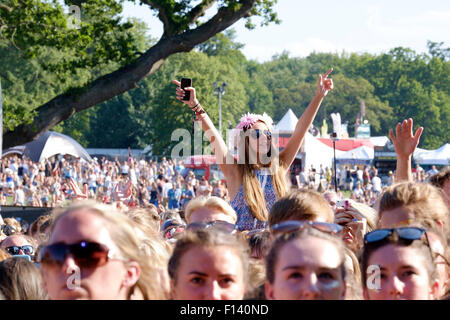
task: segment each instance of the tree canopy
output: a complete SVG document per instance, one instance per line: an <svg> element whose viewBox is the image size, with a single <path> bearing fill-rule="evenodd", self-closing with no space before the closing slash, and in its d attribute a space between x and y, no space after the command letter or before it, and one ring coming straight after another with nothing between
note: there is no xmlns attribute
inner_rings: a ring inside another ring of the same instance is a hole
<svg viewBox="0 0 450 320"><path fill-rule="evenodd" d="M60 87L46 100L37 105L32 101L33 105L24 110L22 106L9 102L9 95L5 95L5 118L16 118L5 126L3 134L5 147L21 144L37 138L42 133L79 112L108 100L136 87L138 82L157 71L169 56L181 52L188 52L198 45L224 30L240 19L246 19L248 28L256 27L252 17L259 16L261 25L279 21L273 9L276 0L177 0L142 0L138 3L147 6L156 14L163 24L163 33L157 41L145 43L144 47L140 47L133 30L137 25L132 21L123 21L121 14L125 0L64 0L65 5L76 5L80 10L80 18L75 27L72 19L66 15L58 0L4 0L0 6L0 39L4 48L19 50L21 58L31 60L39 64L43 71L50 71ZM209 19L204 18L207 10L216 10Z"/></svg>

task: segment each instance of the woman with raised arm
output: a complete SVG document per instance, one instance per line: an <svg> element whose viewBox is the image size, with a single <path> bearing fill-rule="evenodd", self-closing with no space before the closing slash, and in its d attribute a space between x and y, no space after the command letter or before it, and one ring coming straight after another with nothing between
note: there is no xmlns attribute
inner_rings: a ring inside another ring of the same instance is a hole
<svg viewBox="0 0 450 320"><path fill-rule="evenodd" d="M283 197L288 191L286 175L303 141L305 135L312 123L323 99L333 87L333 81L327 77L332 72L331 68L325 75L319 75L317 91L315 96L297 123L295 131L283 151L278 154L276 147L272 140L272 119L266 114L261 115L249 113L243 116L236 128L239 132L238 149L238 158L234 159L222 137L197 99L195 90L192 86L181 89L179 81L171 81L178 86L176 90L177 99L189 105L195 114L195 120L200 121L203 130L210 141L220 168L226 178L232 207L238 214L237 226L239 230L248 230L262 228L267 224L269 210L277 198ZM186 101L182 100L186 91L190 91L190 99Z"/></svg>

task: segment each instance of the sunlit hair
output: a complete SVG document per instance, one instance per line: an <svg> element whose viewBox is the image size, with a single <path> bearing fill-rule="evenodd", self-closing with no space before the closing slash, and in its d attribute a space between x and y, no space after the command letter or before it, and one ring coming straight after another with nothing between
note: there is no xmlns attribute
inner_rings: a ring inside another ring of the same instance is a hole
<svg viewBox="0 0 450 320"><path fill-rule="evenodd" d="M7 259L12 257L5 249L1 248L0 249L0 262Z"/></svg>
<svg viewBox="0 0 450 320"><path fill-rule="evenodd" d="M189 201L185 209L185 219L188 224L191 222L190 220L192 213L199 209L203 208L207 208L217 210L231 217L236 224L237 218L236 213L232 207L226 201L221 198L214 196L200 196Z"/></svg>
<svg viewBox="0 0 450 320"><path fill-rule="evenodd" d="M347 288L346 293L345 300L362 300L363 296L362 292L361 277L361 270L359 262L357 257L353 251L347 247L345 247L345 256L346 262L350 261L352 266L352 270L349 270L347 262L344 264L346 269L346 277L345 277Z"/></svg>
<svg viewBox="0 0 450 320"><path fill-rule="evenodd" d="M258 166L251 157L252 151L250 151L249 140L249 136L242 131L239 135L238 144L238 159L237 164L242 177L242 184L244 195L247 205L254 216L261 221L267 221L269 216L264 195L259 181L255 172L255 169L259 169ZM270 171L274 189L278 197L279 198L284 196L288 191L287 178L286 179L287 171L283 167L278 156L278 150L274 143L274 139L271 139L271 144L270 149L267 155L271 161L267 165ZM258 122L264 123L268 128L269 126L264 122L260 120ZM239 147L240 146L245 146L245 148ZM242 159L244 159L244 163L242 163Z"/></svg>
<svg viewBox="0 0 450 320"><path fill-rule="evenodd" d="M269 221L269 226L271 226L281 222L289 220L310 221L314 221L319 217L325 217L325 222L334 223L334 213L326 199L317 191L305 189L301 189L292 192L276 201L270 210Z"/></svg>
<svg viewBox="0 0 450 320"><path fill-rule="evenodd" d="M14 218L10 218L12 217L8 218L4 218L4 223L12 227L16 230L16 233L20 233L22 232L22 228L20 223Z"/></svg>
<svg viewBox="0 0 450 320"><path fill-rule="evenodd" d="M340 258L340 262L339 262L341 270L342 280L345 281L346 272L345 270L344 263L346 248L341 238L319 231L313 228L305 228L294 232L284 233L278 236L273 243L272 247L268 254L266 258L266 278L272 285L275 280L275 269L279 256L281 249L288 243L295 240L300 239L304 239L308 237L314 237L326 240L334 244L338 253Z"/></svg>
<svg viewBox="0 0 450 320"><path fill-rule="evenodd" d="M46 232L48 232L50 226L52 222L52 220L51 222L52 217L49 213L45 215L39 216L31 225L28 232L29 236L33 237L35 239L40 243L46 240L47 240L47 236Z"/></svg>
<svg viewBox="0 0 450 320"><path fill-rule="evenodd" d="M61 218L72 212L79 211L88 211L97 215L105 220L105 226L108 230L112 239L118 248L121 254L126 260L135 261L140 265L141 272L138 280L128 293L128 300L138 290L144 299L164 299L163 293L154 281L155 270L152 266L150 260L141 247L140 239L136 232L137 227L131 219L124 213L120 211L114 206L86 200L72 203L69 207L55 209L53 213L54 215L54 220L51 231L53 233L55 227Z"/></svg>
<svg viewBox="0 0 450 320"><path fill-rule="evenodd" d="M19 258L10 258L0 262L0 290L7 300L44 300L49 299L45 290L41 274L38 268L31 262L27 260Z"/></svg>
<svg viewBox="0 0 450 320"><path fill-rule="evenodd" d="M139 208L134 208L125 213L134 221L144 234L145 236L149 236L158 235L160 230L159 231L160 223L160 218L157 211L147 209Z"/></svg>
<svg viewBox="0 0 450 320"><path fill-rule="evenodd" d="M378 220L378 215L377 211L369 206L362 203L351 200L350 201L351 206L360 212L366 219L367 224L367 228L366 233L370 232L376 229L377 228Z"/></svg>
<svg viewBox="0 0 450 320"><path fill-rule="evenodd" d="M249 281L248 273L249 269L249 249L247 244L242 239L231 234L215 230L209 229L187 230L177 241L171 257L168 264L168 272L171 279L176 283L177 281L177 273L180 266L181 260L186 253L191 249L197 247L209 248L214 249L214 247L222 246L232 248L236 253L242 263L245 284L248 289Z"/></svg>
<svg viewBox="0 0 450 320"><path fill-rule="evenodd" d="M385 189L381 196L379 204L379 216L380 220L385 211L392 210L401 207L403 207L414 215L414 219L420 223L424 223L432 226L438 222L442 222L446 236L449 237L449 232L450 228L449 223L449 210L444 201L442 191L428 183L401 182Z"/></svg>
<svg viewBox="0 0 450 320"><path fill-rule="evenodd" d="M437 173L430 177L429 182L433 185L437 187L442 189L444 185L447 180L450 180L450 166L446 166L446 167L442 169Z"/></svg>

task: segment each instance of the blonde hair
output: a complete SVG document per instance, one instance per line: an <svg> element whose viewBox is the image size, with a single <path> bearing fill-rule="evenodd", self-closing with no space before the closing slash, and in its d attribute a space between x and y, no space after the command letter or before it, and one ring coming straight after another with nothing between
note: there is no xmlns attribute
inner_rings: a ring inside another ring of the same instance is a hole
<svg viewBox="0 0 450 320"><path fill-rule="evenodd" d="M444 201L442 191L428 183L401 182L385 189L380 198L379 207L379 215L380 219L385 211L392 210L402 206L413 214L416 221L427 225L432 226L439 221L443 222L444 232L448 238L450 229L449 222L449 210Z"/></svg>
<svg viewBox="0 0 450 320"><path fill-rule="evenodd" d="M190 223L190 219L193 212L199 209L204 207L217 210L231 217L236 223L237 219L237 215L233 208L223 199L215 196L201 196L196 198L189 201L185 209L185 219L188 224Z"/></svg>
<svg viewBox="0 0 450 320"><path fill-rule="evenodd" d="M132 209L126 212L127 216L131 218L142 231L146 236L158 235L160 230L160 218L157 212L153 210L146 209L140 208Z"/></svg>
<svg viewBox="0 0 450 320"><path fill-rule="evenodd" d="M242 164L238 162L237 164L242 177L242 184L245 201L251 212L259 221L267 221L269 216L265 199L259 180L254 171L259 167L255 164L251 164L250 159L248 137L242 134L239 137L239 144L245 146L245 155L239 154L239 158L244 157L245 162ZM273 186L278 198L280 198L287 194L288 190L289 190L286 177L287 171L283 167L281 161L278 156L277 148L272 139L271 142L270 157L272 152L277 152L276 156L272 160L269 165ZM262 122L268 127L270 126L262 120L258 120L257 122ZM241 154L241 148L238 148Z"/></svg>
<svg viewBox="0 0 450 320"><path fill-rule="evenodd" d="M10 226L14 228L16 231L16 233L20 233L22 232L22 228L20 223L14 218L5 218L4 221L5 224Z"/></svg>
<svg viewBox="0 0 450 320"><path fill-rule="evenodd" d="M305 220L312 221L321 216L325 217L326 221L324 222L334 223L334 214L329 204L322 194L313 190L304 189L300 190L297 190L280 199L272 206L269 217L269 225L271 226L278 223L289 220L298 220L303 221Z"/></svg>
<svg viewBox="0 0 450 320"><path fill-rule="evenodd" d="M136 291L140 292L144 299L162 299L166 298L161 291L154 280L155 269L152 265L150 260L141 248L140 243L140 239L136 233L137 226L125 213L118 211L116 207L110 205L94 202L96 201L84 200L86 201L75 202L66 208L61 208L54 210L54 220L51 231L52 232L60 219L64 216L72 212L84 210L94 213L106 221L105 227L109 230L111 237L125 259L137 262L140 266L141 272L138 280L128 293L128 300Z"/></svg>

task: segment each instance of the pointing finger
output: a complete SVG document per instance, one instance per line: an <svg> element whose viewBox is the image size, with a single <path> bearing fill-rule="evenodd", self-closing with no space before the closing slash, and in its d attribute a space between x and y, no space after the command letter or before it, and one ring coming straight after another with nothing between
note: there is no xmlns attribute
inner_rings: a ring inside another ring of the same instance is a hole
<svg viewBox="0 0 450 320"><path fill-rule="evenodd" d="M324 78L327 78L329 74L333 71L333 68L330 68L327 72L326 74L325 72Z"/></svg>
<svg viewBox="0 0 450 320"><path fill-rule="evenodd" d="M181 83L180 82L176 80L172 80L172 83L177 84L175 85L181 86Z"/></svg>

